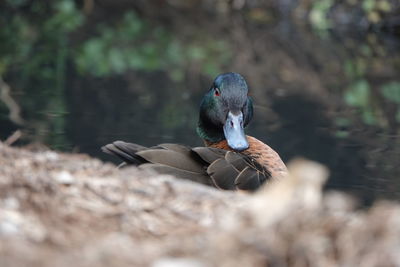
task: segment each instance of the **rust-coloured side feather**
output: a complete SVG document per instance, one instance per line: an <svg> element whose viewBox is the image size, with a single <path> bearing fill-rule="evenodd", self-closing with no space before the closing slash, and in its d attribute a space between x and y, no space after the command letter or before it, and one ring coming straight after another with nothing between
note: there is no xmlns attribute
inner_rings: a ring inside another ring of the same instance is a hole
<svg viewBox="0 0 400 267"><path fill-rule="evenodd" d="M251 136L246 136L249 144L249 148L245 150L240 152L240 153L248 156L254 159L255 161L268 170L273 178L277 178L284 177L288 172L286 167L277 152L276 152L270 147L261 141ZM226 139L216 143L205 142L206 146L211 147L233 151L228 145Z"/></svg>

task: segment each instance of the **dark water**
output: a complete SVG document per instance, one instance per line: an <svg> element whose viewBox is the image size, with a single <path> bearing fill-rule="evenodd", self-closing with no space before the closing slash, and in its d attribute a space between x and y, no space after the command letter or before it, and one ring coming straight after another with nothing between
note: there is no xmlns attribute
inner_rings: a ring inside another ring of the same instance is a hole
<svg viewBox="0 0 400 267"><path fill-rule="evenodd" d="M85 153L103 160L118 162L111 157L102 153L100 147L117 139L149 146L169 142L198 146L203 144L195 132L201 97L209 88L214 77L220 73L232 71L241 73L248 81L255 104L255 117L245 132L267 143L279 153L284 161L300 156L326 164L332 172L327 187L348 191L368 202L377 198L400 198L399 166L400 154L400 40L398 32L376 32L347 27L345 31L316 31L306 25L299 25L288 19L272 20L252 12L253 20L246 15L233 12L231 16L220 18L211 15L205 19L199 15L187 14L173 20L169 25L172 42L182 42L182 46L203 47L211 46L213 40L221 41L223 46L200 60L202 49L193 57L182 58L179 80L169 70L177 67L173 65L155 69L130 69L101 77L79 71L72 59L66 59L62 69L62 84L44 94L43 82L35 79L21 80L17 67L6 76L6 81L15 89L14 96L22 105L24 117L29 123L21 128L28 138L20 143L38 141L55 149ZM20 127L8 121L6 108L0 106L1 137L4 138ZM77 42L94 35L91 27L80 31L70 43ZM152 27L162 27L164 20L152 18ZM100 18L95 16L88 23L96 26ZM101 63L102 55L97 53L96 60ZM210 63L219 62L218 69ZM209 66L205 72L200 65ZM110 16L109 20L119 18Z"/></svg>

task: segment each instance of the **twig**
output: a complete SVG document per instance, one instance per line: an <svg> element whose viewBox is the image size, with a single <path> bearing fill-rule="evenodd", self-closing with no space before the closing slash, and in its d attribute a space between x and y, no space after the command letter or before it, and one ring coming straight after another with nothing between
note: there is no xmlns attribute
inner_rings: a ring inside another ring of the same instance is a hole
<svg viewBox="0 0 400 267"><path fill-rule="evenodd" d="M4 141L4 144L8 145L9 146L10 146L15 142L22 136L22 132L19 130L16 131Z"/></svg>
<svg viewBox="0 0 400 267"><path fill-rule="evenodd" d="M25 121L21 118L20 113L20 108L19 106L11 96L10 93L10 86L5 82L4 81L2 77L0 75L0 100L2 100L8 108L10 111L9 115L9 119L13 122L19 125L23 125Z"/></svg>

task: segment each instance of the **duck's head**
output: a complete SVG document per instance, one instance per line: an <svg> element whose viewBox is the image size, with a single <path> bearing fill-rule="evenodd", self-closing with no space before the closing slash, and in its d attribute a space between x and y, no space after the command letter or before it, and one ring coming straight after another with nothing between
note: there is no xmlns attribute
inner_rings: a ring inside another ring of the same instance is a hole
<svg viewBox="0 0 400 267"><path fill-rule="evenodd" d="M241 151L248 148L248 142L244 133L244 129L250 121L253 115L253 110L252 101L248 94L248 87L245 80L240 74L234 73L225 73L216 77L210 89L203 98L200 108L200 112L197 132L201 138L211 143L215 143L226 139L230 148L237 151Z"/></svg>

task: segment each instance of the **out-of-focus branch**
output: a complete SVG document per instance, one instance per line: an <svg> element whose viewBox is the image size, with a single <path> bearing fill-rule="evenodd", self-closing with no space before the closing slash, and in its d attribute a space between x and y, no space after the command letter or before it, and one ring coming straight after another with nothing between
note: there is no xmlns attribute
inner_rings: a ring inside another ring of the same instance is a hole
<svg viewBox="0 0 400 267"><path fill-rule="evenodd" d="M94 5L94 0L84 0L83 11L84 9L85 14L90 14L92 12Z"/></svg>
<svg viewBox="0 0 400 267"><path fill-rule="evenodd" d="M4 144L8 145L9 146L10 146L19 139L21 138L22 134L23 133L19 130L16 131L4 141Z"/></svg>
<svg viewBox="0 0 400 267"><path fill-rule="evenodd" d="M3 101L8 108L10 112L9 115L9 119L13 122L19 125L23 125L24 121L20 115L20 108L16 101L11 97L10 92L10 86L5 82L4 81L2 77L0 75L0 100Z"/></svg>

